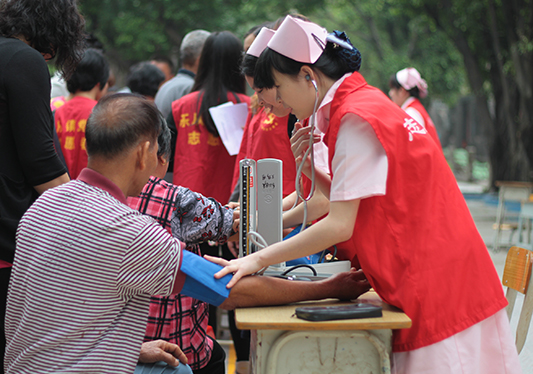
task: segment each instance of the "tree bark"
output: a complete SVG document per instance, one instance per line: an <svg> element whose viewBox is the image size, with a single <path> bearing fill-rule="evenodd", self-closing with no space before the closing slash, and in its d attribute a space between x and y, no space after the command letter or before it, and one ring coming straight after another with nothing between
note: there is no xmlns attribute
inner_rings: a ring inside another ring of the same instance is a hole
<svg viewBox="0 0 533 374"><path fill-rule="evenodd" d="M533 115L532 94L533 82L530 77L533 69L532 60L520 50L518 43L520 39L531 41L531 12L527 12L514 0L503 2L498 9L492 0L485 5L489 17L478 19L488 24L477 25L479 33L473 36L474 31L460 28L454 21L453 2L449 0L443 0L439 2L428 2L423 5L426 13L434 19L438 27L448 35L462 54L471 89L476 99L477 114L480 123L488 125L490 142L489 147L489 156L491 167L491 186L497 180L511 180L528 181L532 179L531 167L533 159L532 119ZM494 101L494 116L490 115L485 84L490 83ZM486 66L490 67L487 72L481 69Z"/></svg>

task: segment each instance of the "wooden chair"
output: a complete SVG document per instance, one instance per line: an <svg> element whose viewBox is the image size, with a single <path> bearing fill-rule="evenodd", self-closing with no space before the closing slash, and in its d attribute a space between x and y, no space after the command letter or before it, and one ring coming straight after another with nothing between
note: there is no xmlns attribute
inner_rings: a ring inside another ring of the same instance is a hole
<svg viewBox="0 0 533 374"><path fill-rule="evenodd" d="M517 291L525 295L523 304L517 328L516 339L516 345L518 353L520 353L525 343L533 311L533 287L529 287L532 276L533 252L529 250L515 246L512 246L507 255L502 282L504 286L508 287L506 295L509 303L507 310L508 317L511 319L512 314L516 298Z"/></svg>

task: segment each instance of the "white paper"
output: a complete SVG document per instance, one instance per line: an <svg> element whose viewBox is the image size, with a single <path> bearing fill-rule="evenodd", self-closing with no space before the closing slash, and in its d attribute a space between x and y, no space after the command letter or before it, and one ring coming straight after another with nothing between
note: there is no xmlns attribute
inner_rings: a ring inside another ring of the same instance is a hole
<svg viewBox="0 0 533 374"><path fill-rule="evenodd" d="M209 111L223 143L225 147L230 155L237 155L241 144L243 133L243 129L245 125L248 114L248 103L242 103L234 104L231 102L227 102L218 106L209 108Z"/></svg>

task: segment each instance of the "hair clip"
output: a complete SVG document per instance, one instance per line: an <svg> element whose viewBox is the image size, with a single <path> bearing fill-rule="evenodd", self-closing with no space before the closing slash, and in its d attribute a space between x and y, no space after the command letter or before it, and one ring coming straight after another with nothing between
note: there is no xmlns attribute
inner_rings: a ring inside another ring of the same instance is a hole
<svg viewBox="0 0 533 374"><path fill-rule="evenodd" d="M321 40L319 36L318 37L315 33L311 33L312 36L317 44L322 50L325 49L325 43Z"/></svg>
<svg viewBox="0 0 533 374"><path fill-rule="evenodd" d="M348 42L344 41L338 37L333 33L331 33L326 37L326 41L333 43L333 48L337 48L340 46L344 48L345 49L352 50L354 47Z"/></svg>

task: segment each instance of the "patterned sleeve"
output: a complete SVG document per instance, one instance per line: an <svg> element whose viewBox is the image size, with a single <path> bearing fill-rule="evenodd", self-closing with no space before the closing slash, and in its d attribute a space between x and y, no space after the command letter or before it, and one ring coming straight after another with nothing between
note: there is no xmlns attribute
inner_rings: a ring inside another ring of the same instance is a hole
<svg viewBox="0 0 533 374"><path fill-rule="evenodd" d="M235 233L232 229L233 221L233 209L223 206L218 202L212 198L207 198L200 194L180 186L178 193L176 194L175 209L172 215L171 226L173 236L188 244L210 241L215 241L219 244L223 244L227 241L228 237Z"/></svg>

